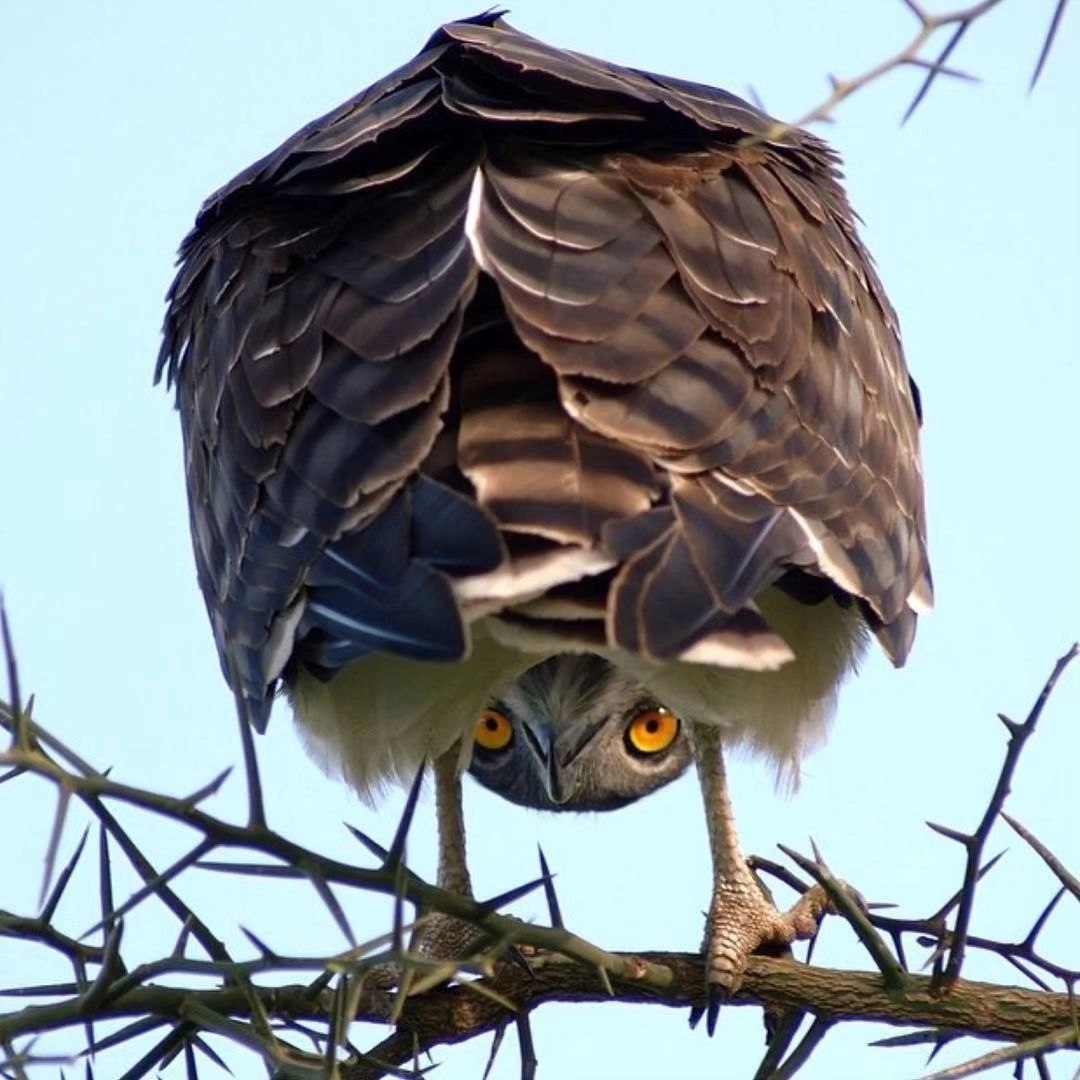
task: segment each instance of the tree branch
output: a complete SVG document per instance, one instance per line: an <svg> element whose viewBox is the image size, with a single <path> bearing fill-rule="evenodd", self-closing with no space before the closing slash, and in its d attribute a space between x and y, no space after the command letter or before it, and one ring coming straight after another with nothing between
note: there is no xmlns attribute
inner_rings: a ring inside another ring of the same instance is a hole
<svg viewBox="0 0 1080 1080"><path fill-rule="evenodd" d="M616 953L623 971L670 970L671 982L663 989L640 979L613 977L611 994L597 969L554 953L530 957L530 972L508 962L479 984L497 996L479 993L466 984L441 987L407 999L397 1029L362 1060L343 1067L341 1080L373 1080L389 1071L370 1059L395 1067L412 1059L414 1054L494 1031L513 1016L496 997L508 999L524 1012L549 1002L648 1004L679 1008L705 1004L703 957L686 953ZM1027 1042L1072 1024L1070 995L959 980L946 998L934 993L930 977L911 975L903 994L887 991L879 974L810 967L786 958L751 957L743 986L731 1005L768 1004L798 1008L830 1022L855 1020L900 1025L926 1025L984 1038ZM134 987L101 1003L95 1011L95 1020L154 1017L170 1020L186 1020L195 1004L222 1017L253 1019L253 996L271 1021L327 1021L333 1009L334 993L327 988L313 995L309 986L199 988L150 985ZM8 1041L25 1031L43 1032L81 1023L77 997L22 1011L22 1023L0 1022L0 1041ZM362 994L356 1020L384 1024L385 1012L380 994Z"/></svg>

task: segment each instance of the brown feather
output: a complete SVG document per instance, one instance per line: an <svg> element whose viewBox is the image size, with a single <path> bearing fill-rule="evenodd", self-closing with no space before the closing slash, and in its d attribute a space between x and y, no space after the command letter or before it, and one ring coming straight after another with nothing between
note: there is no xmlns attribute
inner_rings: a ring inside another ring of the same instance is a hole
<svg viewBox="0 0 1080 1080"><path fill-rule="evenodd" d="M628 650L647 658L765 667L783 662L786 647L754 600L780 580L789 593L853 598L893 660L902 663L930 592L916 406L891 307L857 233L830 150L800 130L773 137L771 119L728 93L624 69L527 39L491 15L444 27L418 58L288 140L208 200L182 250L158 366L178 387L197 568L225 669L254 721L265 721L275 682L305 664L322 679L368 651L453 660L468 648L463 622L489 611L548 644Z"/></svg>

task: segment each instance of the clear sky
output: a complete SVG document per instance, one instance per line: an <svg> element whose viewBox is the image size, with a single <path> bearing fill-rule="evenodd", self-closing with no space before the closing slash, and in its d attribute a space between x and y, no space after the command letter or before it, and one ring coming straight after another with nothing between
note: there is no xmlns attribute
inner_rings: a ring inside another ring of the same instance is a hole
<svg viewBox="0 0 1080 1080"><path fill-rule="evenodd" d="M18 644L24 687L37 693L37 718L116 778L177 794L192 791L237 757L233 707L219 673L190 555L176 415L151 376L174 251L204 196L299 127L412 55L437 24L471 12L451 2L145 3L6 0L0 25L3 245L0 267L0 576ZM761 764L740 760L734 768L735 804L747 849L772 856L778 841L806 850L812 835L833 867L872 900L895 900L908 915L928 915L960 882L960 849L926 830L925 819L972 828L986 803L1005 745L997 711L1024 716L1054 661L1080 633L1080 424L1080 276L1080 13L1070 9L1042 83L1029 98L1026 84L1054 2L1009 0L970 33L956 60L984 77L982 85L941 84L905 129L897 122L919 78L908 70L844 104L827 134L845 157L849 189L896 309L926 410L925 463L938 610L922 621L911 662L898 673L876 654L845 691L829 743L807 762L801 791L781 797ZM521 29L559 45L745 93L751 84L774 115L794 119L826 95L826 73L854 74L902 45L912 25L899 0L606 3L519 0L510 18ZM696 948L710 881L699 792L690 779L613 817L549 819L505 805L470 784L466 797L474 881L483 896L533 876L536 840L546 847L570 927L608 948ZM749 1077L762 1048L758 1012L730 1009L713 1041L686 1030L685 1014L658 1009L544 1007L532 1018L543 1078ZM347 858L360 857L340 821L389 836L400 800L368 810L306 760L281 705L261 746L272 823L294 838ZM1009 809L1080 871L1076 770L1080 755L1080 667L1067 675L1022 763ZM311 890L297 886L267 894L191 873L181 890L220 934L235 942L242 923L282 950L338 950L344 944ZM0 908L29 914L34 906L55 794L26 778L0 789ZM978 932L1019 939L1055 888L1049 875L1001 825L990 849L1011 848L978 897ZM921 1052L866 1049L882 1029L854 1025L831 1033L805 1073L809 1078L909 1077L921 1068ZM26 949L0 944L0 986L65 974ZM131 957L166 948L176 929L150 909L129 921ZM480 1076L487 1039L439 1052L443 1080ZM815 961L869 968L846 927L827 926ZM1051 926L1045 946L1061 960L1080 967L1076 904ZM162 866L186 848L191 838L125 817ZM95 881L86 873L62 916L76 934L91 923ZM424 806L412 850L417 871L432 870L431 803ZM387 905L349 901L355 926L376 934L387 926ZM237 777L211 807L221 814L241 813ZM230 1056L239 1078L264 1075L253 1056ZM1011 982L1011 969L973 961L972 974ZM494 1075L518 1076L511 1037ZM969 1042L938 1056L947 1063L985 1048ZM97 1076L120 1075L118 1057L99 1066ZM518 910L541 917L541 900L527 899ZM374 1028L356 1033L362 1046L382 1037ZM1054 1075L1071 1076L1076 1064L1060 1061ZM52 1046L79 1047L79 1031Z"/></svg>

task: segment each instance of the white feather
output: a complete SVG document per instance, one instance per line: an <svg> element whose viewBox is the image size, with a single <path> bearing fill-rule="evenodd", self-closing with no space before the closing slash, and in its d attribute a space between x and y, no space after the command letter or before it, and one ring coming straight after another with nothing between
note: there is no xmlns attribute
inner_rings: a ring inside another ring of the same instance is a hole
<svg viewBox="0 0 1080 1080"><path fill-rule="evenodd" d="M637 657L618 655L612 660L648 686L666 706L688 721L719 724L724 730L725 745L739 745L766 758L776 767L778 782L797 785L800 758L824 739L834 710L838 688L846 675L855 669L869 639L865 625L854 605L844 609L829 599L813 606L800 603L781 591L770 588L756 601L767 621L790 646L795 659L776 670L749 670L690 663L650 666Z"/></svg>
<svg viewBox="0 0 1080 1080"><path fill-rule="evenodd" d="M473 642L468 658L457 664L425 663L380 654L352 663L327 684L302 671L289 693L308 750L326 771L346 778L366 800L374 800L387 783L407 781L424 761L434 758L471 733L481 711L493 696L531 667L566 647L542 634L524 635L516 625L492 617L472 624ZM659 664L613 650L594 650L647 687L683 720L716 724L724 728L726 744L740 744L770 759L782 779L796 783L800 757L824 737L841 680L857 664L868 635L855 607L842 608L830 599L809 607L774 589L760 596L758 603L765 618L789 646L794 659L775 670L755 670L686 662Z"/></svg>
<svg viewBox="0 0 1080 1080"><path fill-rule="evenodd" d="M407 782L425 760L431 760L446 751L456 740L472 732L478 716L493 692L545 657L503 647L491 637L484 622L473 628L472 648L466 659L458 663L419 662L379 653L350 664L326 684L301 669L289 692L299 729L308 752L328 774L345 778L367 802L374 801L389 782Z"/></svg>

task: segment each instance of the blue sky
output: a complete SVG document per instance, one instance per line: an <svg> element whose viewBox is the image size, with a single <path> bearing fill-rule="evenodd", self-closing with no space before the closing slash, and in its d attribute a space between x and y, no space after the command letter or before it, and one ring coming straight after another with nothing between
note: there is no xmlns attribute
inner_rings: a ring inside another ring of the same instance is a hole
<svg viewBox="0 0 1080 1080"><path fill-rule="evenodd" d="M0 264L0 580L16 634L24 686L37 694L37 717L90 760L121 779L177 794L195 789L237 757L232 704L219 674L189 551L177 421L167 394L150 382L174 251L204 196L300 126L411 56L437 24L470 12L448 2L179 4L7 2L0 45L4 260ZM1053 0L1008 0L970 33L957 59L985 82L941 84L905 129L897 122L919 78L908 70L846 102L826 134L844 155L849 190L903 326L908 361L922 389L931 541L938 609L922 622L910 663L898 673L876 654L845 690L829 743L807 762L802 790L790 798L775 793L765 767L741 759L732 770L738 816L747 850L774 856L777 841L805 850L812 835L835 870L873 900L894 900L906 914L929 914L960 881L960 851L925 828L925 819L971 828L983 809L1005 747L996 712L1024 715L1055 659L1080 633L1080 511L1078 507L1080 160L1080 24L1070 9L1042 83L1029 98L1026 86ZM902 45L912 25L899 0L773 0L756 4L520 1L510 18L521 29L559 45L745 93L751 84L775 116L797 118L826 95L826 73L854 74ZM607 948L695 948L710 882L699 792L690 779L615 816L557 820L510 808L470 785L466 801L474 879L481 894L498 892L533 875L537 840L553 862L568 925ZM546 1007L533 1017L542 1077L657 1077L677 1061L680 1077L749 1076L761 1051L759 1014L730 1009L711 1043L672 1010ZM379 836L391 833L400 799L371 811L322 775L304 756L283 706L260 743L272 825L342 858L359 854L339 824L344 818ZM1075 773L1080 754L1080 668L1066 676L1023 760L1009 808L1076 870L1080 865ZM191 874L183 893L224 936L243 923L280 949L337 951L344 944L310 890L288 887L266 895ZM55 794L43 784L24 779L0 789L0 820L7 822L0 907L28 914L34 905ZM1050 876L1002 826L990 846L1011 850L979 896L975 927L987 936L1020 937L1054 889ZM854 1025L829 1034L805 1076L908 1078L922 1066L920 1053L865 1049L883 1030ZM0 985L63 975L25 948L0 944ZM175 934L167 919L148 909L129 923L131 956L147 956ZM816 962L869 967L843 925L828 926ZM163 866L185 848L190 837L126 817ZM439 1052L445 1080L480 1075L486 1041ZM1046 951L1079 966L1076 905L1049 928ZM88 874L62 914L76 933L88 926L95 884ZM430 802L419 820L411 855L421 873L433 866ZM387 924L385 903L352 903L353 924L376 933ZM239 815L241 787L233 778L213 809ZM1009 969L973 961L970 974L1010 981ZM231 1057L238 1077L263 1075L254 1057ZM494 1075L516 1077L516 1055L508 1045ZM939 1055L946 1062L981 1050L969 1043ZM540 901L524 901L520 913L540 917ZM77 1049L81 1033L53 1044Z"/></svg>

